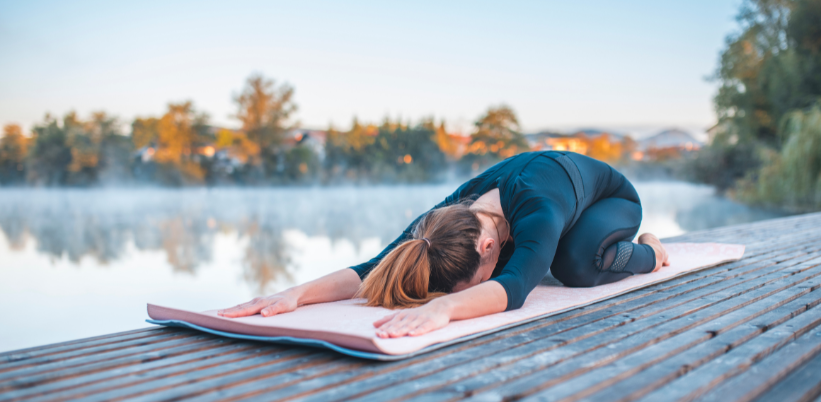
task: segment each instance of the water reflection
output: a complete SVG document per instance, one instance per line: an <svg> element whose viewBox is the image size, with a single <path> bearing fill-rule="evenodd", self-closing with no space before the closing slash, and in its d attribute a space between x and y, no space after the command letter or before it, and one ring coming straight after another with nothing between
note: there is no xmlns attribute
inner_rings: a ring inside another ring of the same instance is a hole
<svg viewBox="0 0 821 402"><path fill-rule="evenodd" d="M0 199L0 229L7 239L11 250L21 251L29 240L35 242L37 252L56 260L65 257L74 264L86 257L92 258L101 266L122 259L130 242L139 251L162 250L170 267L176 272L195 275L198 267L212 260L214 237L220 233L232 235L244 247L243 278L261 293L274 281L294 282L288 267L293 263L283 235L284 230L296 230L310 237L321 236L329 237L332 243L342 239L353 242L358 248L365 239L376 237L383 241L391 239L405 227L409 216L416 216L443 198L454 186L419 186L411 187L240 190L236 189L190 190L4 190Z"/></svg>
<svg viewBox="0 0 821 402"><path fill-rule="evenodd" d="M256 293L264 294L268 283L283 281L289 283L294 283L293 277L288 272L286 268L291 261L287 252L283 235L275 233L275 229L268 224L252 221L247 223L247 226L243 232L248 234L250 240L244 254L243 265L243 277L249 284L256 284Z"/></svg>
<svg viewBox="0 0 821 402"><path fill-rule="evenodd" d="M433 186L303 189L127 190L3 190L0 199L0 228L12 251L22 251L28 241L35 241L37 252L58 259L66 257L75 264L85 257L91 257L101 265L106 265L122 258L129 242L139 251L162 250L173 271L195 275L199 266L212 260L214 236L219 233L231 234L238 239L244 239L243 278L259 292L264 291L269 283L278 281L293 282L288 268L293 262L283 235L283 230L297 230L310 237L321 236L330 238L332 243L344 239L350 241L358 248L364 239L378 237L383 245L394 238L410 220L447 195L455 186ZM668 236L690 231L777 217L780 213L751 208L714 196L711 188L684 183L637 183L645 209L644 229Z"/></svg>
<svg viewBox="0 0 821 402"><path fill-rule="evenodd" d="M634 185L641 197L644 213L644 218L640 232L645 231L656 233L662 238L681 234L688 232L775 218L785 216L787 212L749 207L725 198L716 196L713 187L682 182L639 182Z"/></svg>

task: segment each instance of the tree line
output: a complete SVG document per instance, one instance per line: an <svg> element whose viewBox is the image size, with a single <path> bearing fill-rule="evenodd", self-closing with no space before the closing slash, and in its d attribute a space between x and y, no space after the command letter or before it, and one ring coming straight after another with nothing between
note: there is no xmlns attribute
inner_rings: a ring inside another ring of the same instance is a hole
<svg viewBox="0 0 821 402"><path fill-rule="evenodd" d="M503 105L489 108L476 122L472 136L465 138L446 131L444 122L437 123L431 118L412 123L386 118L381 124L363 124L355 118L349 130L338 130L332 127L324 131L298 130L292 118L298 106L293 102L294 88L286 84L280 85L260 75L248 77L242 92L234 98L237 112L234 116L241 124L237 130L215 127L209 124L209 116L189 101L169 104L162 116L135 118L127 131L117 118L101 111L84 120L73 111L60 118L48 114L32 128L30 135L24 135L19 125L5 125L0 143L0 185L83 186L148 183L175 186L237 184L247 185L356 182L422 182L442 179L449 175L467 175L514 154L529 150L528 142L519 130L518 120L512 109Z"/></svg>
<svg viewBox="0 0 821 402"><path fill-rule="evenodd" d="M714 101L719 123L712 129L710 145L702 149L690 163L693 178L713 185L746 202L802 210L821 210L821 0L748 0L743 3L737 18L741 29L728 37L714 78L720 85Z"/></svg>

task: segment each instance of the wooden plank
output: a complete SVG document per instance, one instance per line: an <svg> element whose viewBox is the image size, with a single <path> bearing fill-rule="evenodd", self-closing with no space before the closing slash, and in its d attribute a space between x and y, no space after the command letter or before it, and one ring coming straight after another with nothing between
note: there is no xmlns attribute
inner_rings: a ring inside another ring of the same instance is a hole
<svg viewBox="0 0 821 402"><path fill-rule="evenodd" d="M129 339L136 337L145 336L145 332L169 332L168 328L149 327L103 335L69 341L22 349L13 350L4 352L0 352L0 362L15 361L20 358L27 358L30 354L33 355L38 352L43 351L48 351L55 348L62 348L72 346L78 346L98 342L106 342L110 340L116 341L118 338ZM12 357L18 355L20 357Z"/></svg>
<svg viewBox="0 0 821 402"><path fill-rule="evenodd" d="M742 232L755 232L764 229L773 229L782 228L786 226L798 226L809 223L814 225L821 220L821 213L809 213L811 214L798 215L791 217L785 217L759 221L745 224L733 225L716 228L690 232L671 238L677 241L681 241L678 239L697 238L701 241L711 241L709 239L715 236L720 236L727 233Z"/></svg>
<svg viewBox="0 0 821 402"><path fill-rule="evenodd" d="M493 375L498 374L503 363L507 369L515 371L525 369L519 359L526 357L543 350L561 350L554 352L560 358L565 358L563 354L574 352L570 342L581 342L590 337L589 332L596 334L596 338L584 344L588 349L595 349L612 342L612 338L627 336L628 327L656 325L668 321L669 317L656 315L652 319L635 321L631 316L620 322L604 323L598 322L575 328L575 334L569 331L557 333L551 328L546 328L542 331L532 331L517 338L512 338L501 344L488 345L480 350L468 350L466 354L485 354L484 348L490 351L486 358L479 360L466 360L448 370L435 372L435 376L416 378L413 372L418 366L409 368L408 372L390 373L370 379L359 379L351 384L346 384L334 393L328 392L316 395L315 399L333 400L344 399L367 392L372 392L376 389L383 389L383 393L373 393L375 400L388 395L400 395L403 389L413 393L423 387L440 385L461 378L475 376L470 380L476 380L475 373L492 368ZM695 311L704 309L704 297L697 297L690 304L678 309L683 312L690 310ZM739 291L725 290L724 297L731 298L738 295ZM386 387L393 384L398 380L404 383L387 390ZM670 317L683 314L670 312ZM262 397L278 397L281 395L266 395ZM645 329L638 327L635 332ZM537 357L534 362L541 363ZM721 314L719 310L713 314ZM426 375L433 374L427 371Z"/></svg>
<svg viewBox="0 0 821 402"><path fill-rule="evenodd" d="M762 242L768 238L772 239L772 233L782 233L795 232L816 226L821 220L814 219L791 223L777 223L760 227L751 226L739 229L713 230L707 233L691 233L665 239L667 241L683 242L692 241L702 241L725 242L729 240L733 242L748 242L752 239L760 239Z"/></svg>
<svg viewBox="0 0 821 402"><path fill-rule="evenodd" d="M274 370L284 367L295 367L317 357L306 353L298 348L294 350L270 350L264 347L257 347L236 352L231 352L173 366L156 368L148 367L111 380L102 381L86 386L80 387L64 392L43 395L30 401L68 401L82 399L114 400L130 395L141 395L172 388L177 385L197 383L200 379L194 377L198 373L203 378L240 372L245 369L264 367Z"/></svg>
<svg viewBox="0 0 821 402"><path fill-rule="evenodd" d="M805 295L770 312L757 317L757 309L768 306L772 301L773 296L761 301L757 306L740 310L648 347L599 369L591 371L556 386L543 389L530 397L535 399L548 400L576 400L580 398L591 401L609 401L632 400L647 389L648 383L659 383L660 377L670 377L670 366L679 369L684 365L693 368L704 362L720 357L729 349L739 346L764 333L768 328L780 326L798 314L806 314L813 316L809 325L816 326L821 320L818 307L807 314L808 305L817 305L819 301L819 294L805 294ZM728 322L738 317L742 317L738 322Z"/></svg>
<svg viewBox="0 0 821 402"><path fill-rule="evenodd" d="M0 396L0 400L6 397L10 390L19 390L39 388L55 381L87 376L96 372L106 372L129 363L140 364L196 350L210 349L232 343L226 340L213 339L204 342L188 343L180 346L159 351L154 351L138 355L81 365L80 367L71 367L64 370L50 371L28 375L23 375L0 383L3 392Z"/></svg>
<svg viewBox="0 0 821 402"><path fill-rule="evenodd" d="M693 239L694 242L700 242L708 240L712 242L719 242L723 241L727 243L739 244L743 244L750 248L755 249L769 245L783 243L786 241L795 241L803 237L813 237L818 235L817 225L821 224L821 220L819 222L799 228L795 227L785 231L775 231L767 228L761 229L761 233L743 237L737 237L729 236L722 240L709 238L703 239ZM666 238L664 241L668 241Z"/></svg>
<svg viewBox="0 0 821 402"><path fill-rule="evenodd" d="M630 376L594 395L585 399L592 401L610 401L635 400L681 376L718 356L722 355L730 348L738 346L742 342L748 340L748 335L744 333L746 327L740 327L723 334L717 329L705 329L716 337L683 353L647 368L643 371ZM790 304L798 304L798 312L802 307L815 308L821 300L821 296L817 290L812 294L800 298ZM759 322L754 324L755 328L750 328L753 332L766 331L772 324ZM766 304L773 300L769 298L760 302ZM708 327L719 322L718 321L709 323ZM788 327L793 324L786 323ZM803 307L800 303L806 303Z"/></svg>
<svg viewBox="0 0 821 402"><path fill-rule="evenodd" d="M791 372L821 352L821 327L816 327L787 344L762 360L754 364L746 371L722 383L702 397L697 400L703 402L730 401L746 402L751 401L772 387ZM821 372L816 372L814 382L817 386L821 379ZM789 324L785 327L793 328L794 324ZM786 400L779 397L779 401ZM817 310L816 315L821 315Z"/></svg>
<svg viewBox="0 0 821 402"><path fill-rule="evenodd" d="M753 236L742 238L729 238L725 239L719 238L709 240L716 242L721 242L739 244L744 244L748 252L755 252L760 249L770 247L774 245L787 244L790 242L800 242L802 238L815 237L818 235L818 230L814 227L809 227L799 230L791 230L788 232L773 232L766 230L762 230L767 233L766 237L762 235ZM665 238L663 242L668 242ZM699 239L694 239L697 243Z"/></svg>
<svg viewBox="0 0 821 402"><path fill-rule="evenodd" d="M24 369L37 368L43 368L47 363L60 362L78 357L91 356L98 354L102 357L106 355L106 352L113 352L131 348L135 346L156 345L166 342L188 338L196 333L188 331L180 332L171 331L152 336L98 345L92 347L76 348L58 353L43 355L6 363L0 367L0 381L7 376L9 371L19 371Z"/></svg>
<svg viewBox="0 0 821 402"><path fill-rule="evenodd" d="M172 340L123 348L111 352L89 355L75 356L62 361L45 362L37 366L30 366L0 374L0 390L4 390L10 386L9 384L17 379L60 370L76 373L83 371L81 367L87 364L124 357L129 357L137 361L145 360L145 355L151 353L157 353L167 349L197 343L211 341L217 338L210 335L181 336L180 337Z"/></svg>
<svg viewBox="0 0 821 402"><path fill-rule="evenodd" d="M256 344L244 342L240 343L223 342L220 346L213 348L201 348L196 345L191 345L181 348L178 355L165 356L152 361L140 362L127 366L123 366L76 376L63 375L50 382L38 383L34 386L12 391L6 391L0 394L0 401L15 400L19 399L36 400L36 396L47 395L49 399L67 397L77 393L87 393L89 389L101 390L130 383L139 382L152 371L156 372L174 370L183 371L193 369L195 365L204 366L245 358L262 352Z"/></svg>
<svg viewBox="0 0 821 402"><path fill-rule="evenodd" d="M768 402L772 401L787 402L794 402L817 401L821 400L821 354L816 354L812 359L789 375L755 400L757 402Z"/></svg>
<svg viewBox="0 0 821 402"><path fill-rule="evenodd" d="M105 393L94 394L86 399L90 401L105 401L125 399L132 401L152 401L159 398L155 393L162 391L161 399L187 399L193 396L239 384L255 379L264 378L274 382L292 382L315 377L344 368L350 368L347 359L336 360L326 357L307 356L283 361L274 361L260 362L250 366L245 362L229 364L205 370L198 370L198 374L205 371L210 375L193 380L182 376L163 378L159 381L142 384L137 387L128 387Z"/></svg>
<svg viewBox="0 0 821 402"><path fill-rule="evenodd" d="M817 327L821 322L821 315L817 309L812 309L813 314L802 314L789 321L793 328L781 325L730 351L720 358L713 360L673 381L642 399L644 401L692 400L702 395L713 388L718 384L747 369L753 364L796 338Z"/></svg>
<svg viewBox="0 0 821 402"><path fill-rule="evenodd" d="M4 364L10 362L14 362L48 354L65 351L78 349L95 345L99 345L117 342L124 340L135 339L154 336L164 333L175 332L172 328L149 327L141 329L110 334L76 340L41 346L10 351L0 353L0 368Z"/></svg>
<svg viewBox="0 0 821 402"><path fill-rule="evenodd" d="M789 230L784 232L776 231L770 231L768 228L761 231L767 234L751 234L743 236L712 237L705 239L693 238L695 239L676 239L676 241L702 242L707 241L740 244L746 245L749 250L755 249L769 245L783 243L783 236L796 238L799 234L803 233L808 236L811 236L818 231L812 226L801 228L789 228ZM662 239L662 243L667 243L673 240Z"/></svg>

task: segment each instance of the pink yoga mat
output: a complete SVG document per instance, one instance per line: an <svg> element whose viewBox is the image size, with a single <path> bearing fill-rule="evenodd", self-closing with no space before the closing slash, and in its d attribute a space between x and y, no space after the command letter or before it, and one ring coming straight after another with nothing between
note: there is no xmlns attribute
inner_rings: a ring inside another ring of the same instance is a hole
<svg viewBox="0 0 821 402"><path fill-rule="evenodd" d="M570 288L554 285L539 286L531 292L521 309L471 319L451 322L446 327L421 336L384 339L376 337L373 322L393 311L387 309L362 306L362 299L357 299L303 306L293 312L266 318L259 315L234 319L218 317L215 310L199 313L148 304L148 314L156 324L189 327L223 335L252 339L312 344L327 347L356 356L371 358L382 356L404 357L520 324L606 299L687 273L742 258L744 245L709 243L672 243L664 244L670 255L670 265L655 273L635 275L615 283L589 288Z"/></svg>

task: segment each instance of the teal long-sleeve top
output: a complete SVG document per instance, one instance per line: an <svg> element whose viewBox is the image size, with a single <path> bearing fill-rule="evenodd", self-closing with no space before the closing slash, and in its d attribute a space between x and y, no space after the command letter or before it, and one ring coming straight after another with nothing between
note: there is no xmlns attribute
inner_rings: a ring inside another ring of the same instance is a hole
<svg viewBox="0 0 821 402"><path fill-rule="evenodd" d="M510 224L512 241L507 242L500 254L499 260L490 279L501 284L507 293L507 310L517 309L522 306L527 296L538 284L547 273L553 260L560 239L570 228L574 222L578 197L570 173L555 159L567 154L574 157L584 157L579 155L552 151L542 151L519 154L498 163L460 186L433 209L450 205L472 196L479 196L495 188L499 189L501 205L505 217ZM351 267L363 279L392 250L401 243L412 238L412 231L423 215L415 219L401 235L370 261Z"/></svg>

